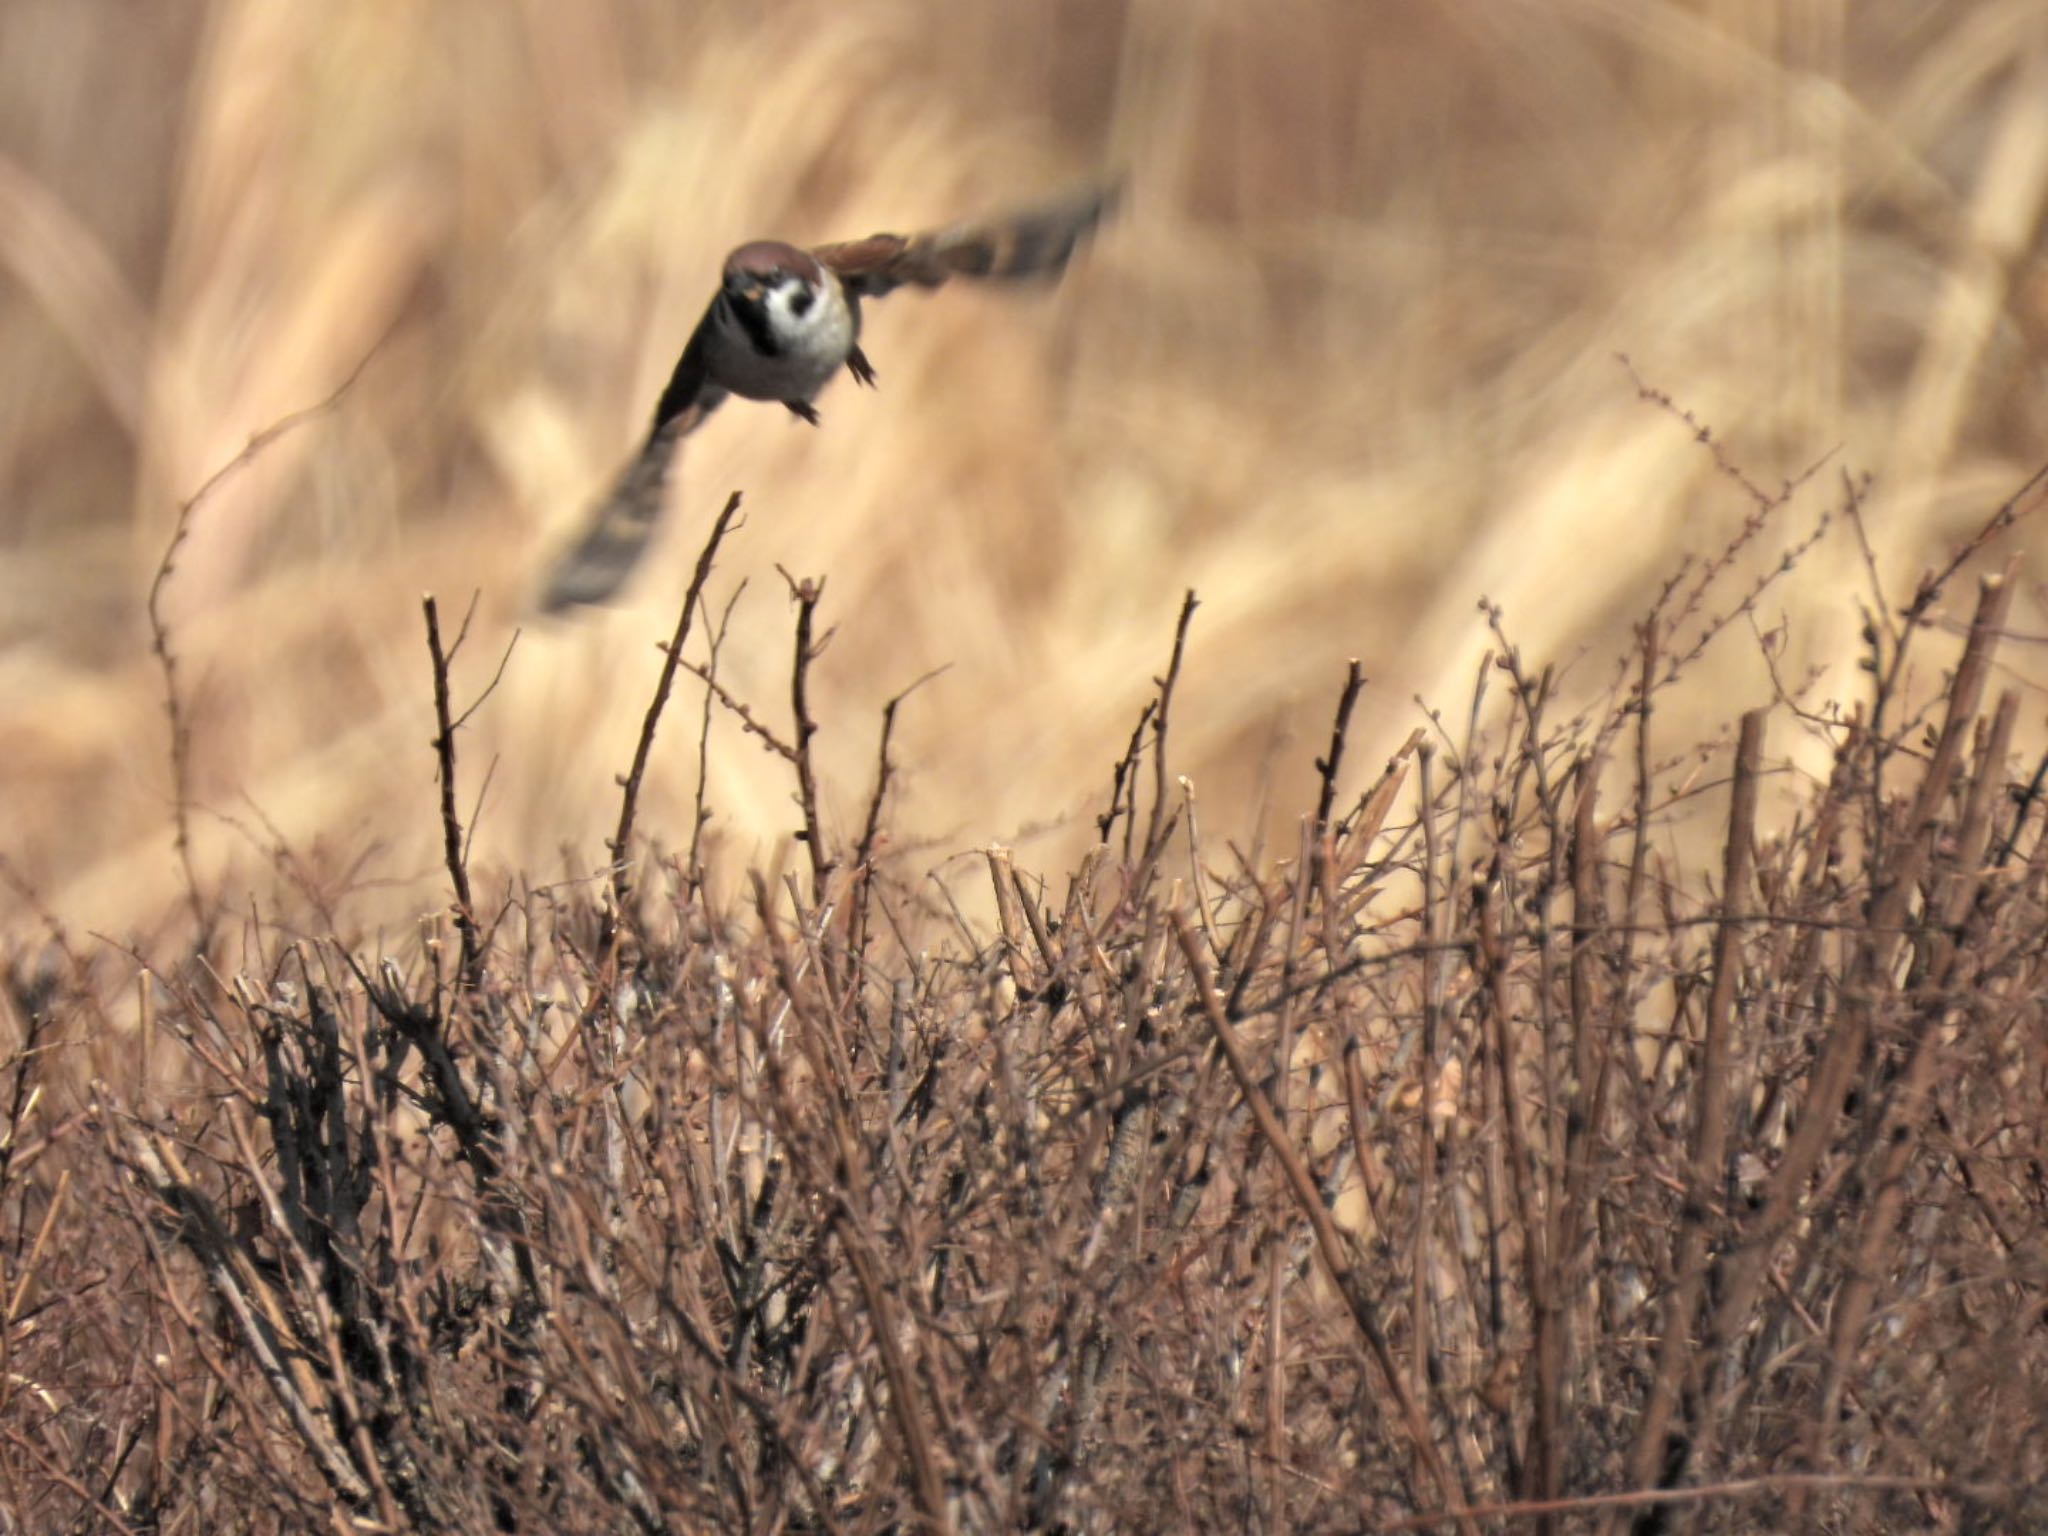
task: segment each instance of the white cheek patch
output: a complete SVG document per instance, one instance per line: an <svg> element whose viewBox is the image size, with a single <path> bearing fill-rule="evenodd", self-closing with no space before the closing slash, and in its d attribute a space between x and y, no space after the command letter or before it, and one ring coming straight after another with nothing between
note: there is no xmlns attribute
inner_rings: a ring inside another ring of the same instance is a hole
<svg viewBox="0 0 2048 1536"><path fill-rule="evenodd" d="M763 294L756 326L738 326L716 364L717 380L734 393L750 399L809 401L845 366L854 341L854 323L850 308L830 288L808 289L798 280L782 280ZM765 335L744 334L757 329Z"/></svg>
<svg viewBox="0 0 2048 1536"><path fill-rule="evenodd" d="M778 329L787 334L799 334L815 328L818 318L817 296L802 286L795 284L772 291L767 298L767 307L778 323Z"/></svg>

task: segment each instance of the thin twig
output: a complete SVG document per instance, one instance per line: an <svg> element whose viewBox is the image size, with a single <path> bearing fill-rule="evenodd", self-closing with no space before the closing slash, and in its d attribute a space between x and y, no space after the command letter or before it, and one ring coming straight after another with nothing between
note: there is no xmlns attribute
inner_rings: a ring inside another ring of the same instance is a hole
<svg viewBox="0 0 2048 1536"><path fill-rule="evenodd" d="M701 888L704 878L701 851L702 836L710 814L707 805L709 778L709 746L714 697L707 686L701 709L697 748L697 772L691 835L686 866L690 882ZM719 660L736 606L747 586L744 578L729 597L717 623L708 636L705 676L715 678Z"/></svg>
<svg viewBox="0 0 2048 1536"><path fill-rule="evenodd" d="M718 681L705 666L685 661L681 669L705 684L709 695L738 719L744 732L760 741L765 749L793 764L796 760L796 748L776 734L773 729L755 715L749 706Z"/></svg>
<svg viewBox="0 0 2048 1536"><path fill-rule="evenodd" d="M702 593L721 545L741 505L741 493L734 490L715 521L699 554L671 639L664 649L662 666L638 736L631 766L622 783L620 814L614 834L608 841L612 872L613 924L624 920L630 893L627 853L637 810L638 798L659 722L669 697Z"/></svg>
<svg viewBox="0 0 2048 1536"><path fill-rule="evenodd" d="M361 357L346 377L321 400L290 412L253 434L235 456L214 470L178 508L172 531L154 572L147 594L146 612L151 634L151 647L163 676L165 712L170 731L174 842L201 951L208 946L211 926L193 866L190 836L190 730L178 689L177 662L162 602L180 550L191 534L196 513L220 486L259 457L269 446L301 425L334 409L363 373L384 342L381 336Z"/></svg>
<svg viewBox="0 0 2048 1536"><path fill-rule="evenodd" d="M1182 913L1170 913L1173 930L1194 985L1197 1000L1222 1050L1265 1143L1283 1167L1294 1202L1310 1222L1324 1268L1344 1300L1404 1424L1414 1456L1441 1497L1462 1509L1462 1502L1437 1449L1427 1422L1398 1367L1372 1301L1300 1153L1285 1133L1262 1088L1243 1040L1225 1014L1202 953L1198 935ZM1468 1532L1476 1533L1476 1525L1461 1515L1457 1522Z"/></svg>
<svg viewBox="0 0 2048 1536"><path fill-rule="evenodd" d="M1189 629L1198 601L1194 589L1186 591L1177 621L1169 666L1163 679L1158 680L1158 705L1153 718L1154 796L1143 853L1143 862L1149 866L1155 862L1165 835L1170 835L1170 826L1163 835L1168 805L1168 733L1170 709L1182 666Z"/></svg>
<svg viewBox="0 0 2048 1536"><path fill-rule="evenodd" d="M1712 992L1708 1001L1704 1045L1695 1081L1699 1093L1693 1128L1688 1193L1680 1216L1672 1263L1675 1287L1667 1301L1656 1369L1629 1461L1630 1481L1647 1487L1666 1464L1668 1430L1684 1384L1696 1370L1695 1318L1705 1286L1707 1255L1722 1226L1717 1216L1728 1137L1730 1031L1741 956L1742 932L1735 915L1742 911L1752 878L1755 823L1764 716L1760 709L1742 716L1724 857L1723 921L1717 932Z"/></svg>
<svg viewBox="0 0 2048 1536"><path fill-rule="evenodd" d="M813 633L816 612L824 591L823 580L797 579L781 570L798 610L791 678L791 693L795 738L791 760L796 770L799 805L804 824L801 836L807 847L812 871L812 905L822 907L834 861L822 831L816 773L810 744L819 729L809 706L809 676L811 666L831 639L831 632L814 642Z"/></svg>
<svg viewBox="0 0 2048 1536"><path fill-rule="evenodd" d="M853 876L858 885L849 916L848 965L857 970L865 953L875 861L881 838L882 817L895 766L890 750L897 711L905 700L913 693L949 669L943 665L924 674L888 700L884 707L877 751L876 780L853 861Z"/></svg>
<svg viewBox="0 0 2048 1536"><path fill-rule="evenodd" d="M1944 1492L1992 1506L2009 1496L2010 1490L1997 1486L1924 1477L1846 1474L1776 1474L1673 1489L1645 1489L1543 1501L1519 1501L1404 1517L1378 1523L1371 1529L1383 1533L1418 1531L1469 1519L1496 1522L1533 1520L1555 1515L1638 1508L1662 1504L1695 1504L1748 1498L1798 1489L1860 1489L1877 1491Z"/></svg>
<svg viewBox="0 0 2048 1536"><path fill-rule="evenodd" d="M1348 662L1346 677L1334 714L1328 752L1313 762L1321 782L1316 812L1311 889L1322 891L1335 837L1331 821L1351 715L1365 680L1359 659L1353 658Z"/></svg>
<svg viewBox="0 0 2048 1536"><path fill-rule="evenodd" d="M481 982L482 951L463 849L464 841L456 805L455 725L451 717L449 667L453 652L443 650L436 599L429 593L422 601L432 667L433 697L437 730L433 745L436 753L444 859L454 895L454 915L460 942L459 983L465 991L474 991Z"/></svg>
<svg viewBox="0 0 2048 1536"><path fill-rule="evenodd" d="M1107 809L1097 819L1099 842L1106 847L1115 822L1124 811L1124 799L1127 783L1135 780L1137 762L1142 749L1144 735L1156 709L1156 700L1148 700L1141 710L1125 751L1113 766L1112 791ZM1126 817L1124 857L1128 864L1132 852L1132 818Z"/></svg>

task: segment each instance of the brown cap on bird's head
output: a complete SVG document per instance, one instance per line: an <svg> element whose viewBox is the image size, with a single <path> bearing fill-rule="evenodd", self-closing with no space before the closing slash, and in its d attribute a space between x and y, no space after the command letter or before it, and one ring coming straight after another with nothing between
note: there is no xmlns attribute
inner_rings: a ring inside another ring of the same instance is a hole
<svg viewBox="0 0 2048 1536"><path fill-rule="evenodd" d="M724 278L728 287L738 283L758 283L781 274L795 275L813 286L822 282L822 270L810 253L798 247L779 241L756 241L742 245L731 252L725 263Z"/></svg>

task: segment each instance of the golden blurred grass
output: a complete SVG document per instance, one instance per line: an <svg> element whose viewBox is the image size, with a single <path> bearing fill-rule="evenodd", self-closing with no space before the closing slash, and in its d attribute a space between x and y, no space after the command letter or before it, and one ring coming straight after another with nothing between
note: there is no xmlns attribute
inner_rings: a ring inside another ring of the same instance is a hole
<svg viewBox="0 0 2048 1536"><path fill-rule="evenodd" d="M475 839L479 865L549 877L592 870L695 541L730 489L749 498L714 591L747 582L720 668L735 692L779 713L790 644L778 565L828 579L823 750L828 804L850 819L867 793L879 703L934 666L952 665L904 711L899 842L943 853L1042 828L1044 866L1081 841L1188 586L1203 596L1174 733L1211 837L1246 834L1265 775L1299 789L1348 655L1366 658L1362 775L1416 724L1415 695L1458 709L1487 642L1475 601L1499 601L1526 653L1588 690L1607 683L1606 653L1682 554L1720 549L1750 509L1678 421L1641 401L1616 352L1701 417L1766 486L1821 458L1880 477L1866 516L1881 571L1902 592L2043 455L2048 278L2038 247L2048 189L2048 25L2033 0L1440 6L1284 0L1258 8L1161 0L1002 4L449 0L434 6L233 0L134 9L111 0L7 0L0 15L0 856L47 910L106 931L152 927L175 908L167 736L141 601L182 499L262 427L320 398L377 349L337 409L281 439L201 507L168 594L191 731L201 871L261 880L280 840L305 878L370 922L438 905L420 591L482 604L459 674L480 688L513 631L539 563L626 453L728 246L749 235L835 238L997 207L1121 165L1129 207L1058 294L906 296L871 317L880 393L832 392L817 434L766 410L730 409L689 445L666 538L622 609L526 633L462 749L492 772ZM1757 615L1787 633L1784 676L1825 668L1818 696L1849 697L1864 563L1839 523ZM794 823L781 778L728 720L713 727L713 829L743 854L770 851ZM1769 695L1756 648L1738 626L1692 674L1668 730L1709 729ZM671 842L687 838L695 753L672 715L641 824ZM1837 495L1824 474L1755 556L1768 565Z"/></svg>

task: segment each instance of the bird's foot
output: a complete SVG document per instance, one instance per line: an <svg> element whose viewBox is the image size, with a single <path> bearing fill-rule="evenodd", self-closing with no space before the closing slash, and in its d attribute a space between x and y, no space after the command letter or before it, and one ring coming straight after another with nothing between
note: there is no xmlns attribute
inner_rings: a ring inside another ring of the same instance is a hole
<svg viewBox="0 0 2048 1536"><path fill-rule="evenodd" d="M821 425L821 419L816 409L809 402L800 400L788 400L783 402L788 410L814 427Z"/></svg>
<svg viewBox="0 0 2048 1536"><path fill-rule="evenodd" d="M877 376L876 372L860 347L855 346L848 355L847 366L858 384L875 388Z"/></svg>

